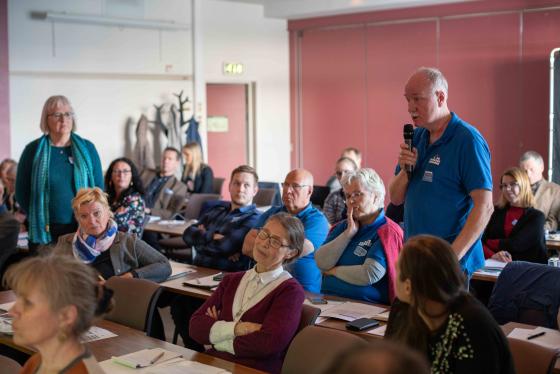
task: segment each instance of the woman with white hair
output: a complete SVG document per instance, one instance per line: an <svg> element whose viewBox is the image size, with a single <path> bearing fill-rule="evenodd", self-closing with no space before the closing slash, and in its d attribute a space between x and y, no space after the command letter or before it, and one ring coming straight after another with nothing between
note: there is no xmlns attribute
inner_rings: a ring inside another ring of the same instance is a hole
<svg viewBox="0 0 560 374"><path fill-rule="evenodd" d="M348 174L341 180L346 200L348 218L337 225L332 229L324 244L316 251L315 258L318 266L324 273L322 292L360 300L387 304L391 302L395 295L395 263L403 241L403 231L397 224L386 217L383 210L385 193L383 181L373 169L363 168Z"/></svg>

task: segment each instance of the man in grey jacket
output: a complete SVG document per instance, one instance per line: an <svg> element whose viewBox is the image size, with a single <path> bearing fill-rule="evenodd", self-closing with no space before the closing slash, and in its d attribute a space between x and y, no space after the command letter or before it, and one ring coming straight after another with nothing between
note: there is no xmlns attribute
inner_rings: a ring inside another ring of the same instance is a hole
<svg viewBox="0 0 560 374"><path fill-rule="evenodd" d="M545 224L545 230L557 230L560 217L560 186L553 182L549 182L543 178L544 166L544 162L542 156L538 153L534 151L527 151L520 157L520 167L526 171L530 180L532 190L535 197L536 203L534 208L541 210L544 214L546 219Z"/></svg>

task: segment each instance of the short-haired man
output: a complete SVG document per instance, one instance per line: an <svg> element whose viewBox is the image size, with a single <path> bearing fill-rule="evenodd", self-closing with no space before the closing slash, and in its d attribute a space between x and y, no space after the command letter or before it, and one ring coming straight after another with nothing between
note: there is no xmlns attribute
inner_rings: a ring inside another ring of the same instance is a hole
<svg viewBox="0 0 560 374"><path fill-rule="evenodd" d="M247 270L250 260L247 256L242 255L241 250L245 235L254 227L260 215L252 201L258 190L258 176L254 168L243 164L232 171L229 186L231 202L221 201L215 204L201 216L197 225L193 225L186 229L183 235L183 239L188 246L194 246L196 254L194 258L194 265L218 269L226 271L236 271Z"/></svg>
<svg viewBox="0 0 560 374"><path fill-rule="evenodd" d="M330 224L333 225L346 218L346 214L347 208L345 202L344 190L342 188L331 192L326 198L323 207L323 211ZM347 157L342 157L337 160L335 168L335 175L340 185L342 180L345 175L358 169L357 165L354 160Z"/></svg>
<svg viewBox="0 0 560 374"><path fill-rule="evenodd" d="M147 209L147 213L164 218L170 218L180 206L187 194L187 187L179 180L175 176L180 165L181 155L179 151L172 147L167 147L163 151L159 170L147 169L143 170L140 176L145 188L145 202Z"/></svg>
<svg viewBox="0 0 560 374"><path fill-rule="evenodd" d="M389 189L391 202L397 206L405 202L404 225L406 238L421 234L431 234L442 238L450 242L460 262L462 269L469 276L484 265L484 259L481 241L481 235L488 222L493 211L492 196L492 181L490 167L490 153L487 143L477 129L464 121L447 108L448 88L446 79L440 71L434 68L420 68L410 78L405 87L405 98L408 103L408 110L415 126L412 152L404 142L400 146L400 152L396 174L391 181ZM405 166L410 166L414 168L409 180Z"/></svg>
<svg viewBox="0 0 560 374"><path fill-rule="evenodd" d="M306 239L304 246L304 254L296 261L287 266L287 270L298 280L305 290L316 293L320 293L322 275L314 260L314 251L322 245L328 233L329 225L323 213L312 205L310 200L313 189L313 175L305 169L295 169L288 173L282 186L282 206L274 206L261 215L256 225L257 229L263 227L269 217L281 211L290 213L300 219L304 226ZM258 230L253 228L247 235L243 244L243 254L252 257L254 243Z"/></svg>
<svg viewBox="0 0 560 374"><path fill-rule="evenodd" d="M560 217L560 186L552 182L549 182L543 178L544 166L544 162L542 156L538 153L534 151L526 151L521 157L519 161L520 167L527 172L531 185L532 191L535 197L535 208L543 212L546 219L544 228L547 230L557 230Z"/></svg>

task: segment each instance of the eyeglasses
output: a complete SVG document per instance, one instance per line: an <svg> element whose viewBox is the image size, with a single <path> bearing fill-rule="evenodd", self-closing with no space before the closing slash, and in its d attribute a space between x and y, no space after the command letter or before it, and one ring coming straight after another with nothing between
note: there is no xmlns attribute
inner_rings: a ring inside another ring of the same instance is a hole
<svg viewBox="0 0 560 374"><path fill-rule="evenodd" d="M347 201L351 200L355 201L362 197L365 193L361 191L356 191L349 194L346 193L344 194L346 202Z"/></svg>
<svg viewBox="0 0 560 374"><path fill-rule="evenodd" d="M503 183L499 186L501 190L508 190L508 189L512 190L517 187L519 187L519 184L516 182L512 182L510 183Z"/></svg>
<svg viewBox="0 0 560 374"><path fill-rule="evenodd" d="M341 177L351 172L351 170L344 170L340 171L337 171L336 170L335 175L340 178Z"/></svg>
<svg viewBox="0 0 560 374"><path fill-rule="evenodd" d="M288 247L288 245L282 243L282 242L278 237L270 235L270 234L265 231L266 230L260 229L257 235L257 237L261 240L268 240L268 242L272 248L276 249L280 249L282 247Z"/></svg>
<svg viewBox="0 0 560 374"><path fill-rule="evenodd" d="M131 172L130 168L129 170L116 170L116 169L112 171L112 174L115 175L126 175L130 173L131 173Z"/></svg>
<svg viewBox="0 0 560 374"><path fill-rule="evenodd" d="M282 183L282 188L286 190L289 190L290 188L295 191L299 191L303 188L305 187L309 187L309 185L302 185L295 183Z"/></svg>
<svg viewBox="0 0 560 374"><path fill-rule="evenodd" d="M75 113L69 112L54 112L56 113L48 114L48 116L53 117L54 117L58 120L64 119L68 119L73 118L74 114Z"/></svg>

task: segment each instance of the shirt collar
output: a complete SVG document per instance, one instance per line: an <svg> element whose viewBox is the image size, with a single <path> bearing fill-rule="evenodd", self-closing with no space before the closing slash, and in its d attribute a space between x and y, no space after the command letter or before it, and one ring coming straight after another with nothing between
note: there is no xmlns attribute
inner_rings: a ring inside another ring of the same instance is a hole
<svg viewBox="0 0 560 374"><path fill-rule="evenodd" d="M273 281L279 277L284 271L283 267L281 266L273 270L267 272L259 273L256 272L256 265L252 269L248 271L248 281L257 280L257 282L265 285Z"/></svg>
<svg viewBox="0 0 560 374"><path fill-rule="evenodd" d="M251 205L243 206L242 206L235 210L233 211L239 211L241 213L245 213L253 210L256 209L256 205L254 204L249 204ZM231 208L231 203L230 205L230 210Z"/></svg>

